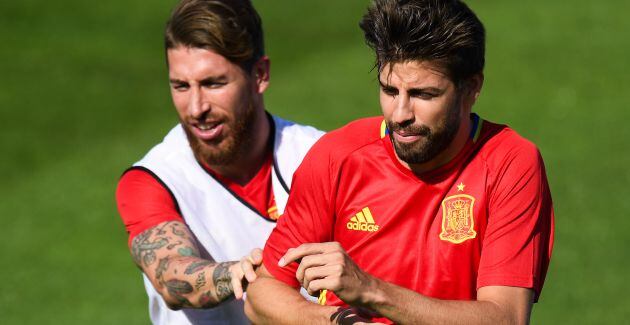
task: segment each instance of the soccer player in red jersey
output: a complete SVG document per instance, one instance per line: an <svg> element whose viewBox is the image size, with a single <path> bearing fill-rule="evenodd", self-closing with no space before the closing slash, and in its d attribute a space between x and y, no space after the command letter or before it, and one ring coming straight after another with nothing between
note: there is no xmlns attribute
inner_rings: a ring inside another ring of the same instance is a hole
<svg viewBox="0 0 630 325"><path fill-rule="evenodd" d="M264 54L263 38L260 18L249 0L182 0L174 9L166 28L165 45L171 94L180 121L167 136L121 177L116 194L119 211L128 232L130 250L135 262L142 271L148 296L151 321L155 324L249 324L242 307L243 283L255 279L254 267L261 263L262 253L255 247L262 247L285 207L292 175L311 145L321 136L322 132L275 117L265 111L263 95L269 83L269 59Z"/></svg>
<svg viewBox="0 0 630 325"><path fill-rule="evenodd" d="M483 25L465 4L457 0L375 0L360 24L368 43L376 52L383 117L358 120L326 135L313 147L296 172L286 211L267 242L258 279L249 286L245 312L256 323L346 323L369 322L423 324L523 324L529 321L532 305L540 296L549 262L553 243L553 208L542 159L536 146L506 126L486 121L471 111L483 85L485 34ZM320 298L321 306L307 304L295 291L301 286Z"/></svg>

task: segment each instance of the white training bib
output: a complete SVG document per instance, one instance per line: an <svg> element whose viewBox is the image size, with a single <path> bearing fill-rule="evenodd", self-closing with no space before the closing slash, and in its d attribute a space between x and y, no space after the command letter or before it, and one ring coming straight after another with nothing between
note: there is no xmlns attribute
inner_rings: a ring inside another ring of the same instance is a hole
<svg viewBox="0 0 630 325"><path fill-rule="evenodd" d="M202 256L211 256L214 261L221 262L238 260L257 247L262 248L276 223L264 218L256 211L232 193L203 169L194 156L182 126L178 125L172 129L161 143L152 148L144 158L135 164L134 168L144 169L151 173L171 192L186 223L198 240ZM274 130L274 156L272 170L272 187L279 215L284 211L293 174L308 150L324 133L311 127L299 125L273 116ZM186 309L175 311L169 309L145 275L144 280L149 299L150 318L154 324L250 324L244 314L242 301L227 301L212 309Z"/></svg>

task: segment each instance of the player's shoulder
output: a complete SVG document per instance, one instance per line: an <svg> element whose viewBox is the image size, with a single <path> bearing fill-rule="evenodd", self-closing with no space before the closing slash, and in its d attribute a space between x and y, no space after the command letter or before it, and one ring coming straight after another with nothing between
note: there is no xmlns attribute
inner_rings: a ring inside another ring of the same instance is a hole
<svg viewBox="0 0 630 325"><path fill-rule="evenodd" d="M301 124L272 115L275 131L280 134L282 138L290 138L295 141L299 143L306 143L309 147L324 134L324 132L312 126Z"/></svg>
<svg viewBox="0 0 630 325"><path fill-rule="evenodd" d="M352 121L344 126L335 130L331 131L326 134L314 145L313 150L327 155L337 159L341 159L355 151L378 141L383 137L384 127L384 122L382 117L369 117Z"/></svg>
<svg viewBox="0 0 630 325"><path fill-rule="evenodd" d="M538 147L531 141L521 135L516 131L507 125L495 123L485 120L484 119L479 139L481 144L480 153L491 166L497 167L507 161L517 160L522 164L537 164L540 159L540 155Z"/></svg>

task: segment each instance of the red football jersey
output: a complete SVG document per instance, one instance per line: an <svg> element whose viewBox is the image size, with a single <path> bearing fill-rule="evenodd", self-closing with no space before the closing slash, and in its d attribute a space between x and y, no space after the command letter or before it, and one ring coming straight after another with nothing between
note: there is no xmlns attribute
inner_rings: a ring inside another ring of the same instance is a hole
<svg viewBox="0 0 630 325"><path fill-rule="evenodd" d="M553 240L553 208L542 159L536 147L508 127L483 121L473 114L474 128L469 141L455 159L437 169L418 176L405 168L397 159L382 118L362 119L327 134L313 147L296 172L286 210L267 242L264 251L264 264L272 275L291 286L300 286L295 277L297 262L281 268L276 264L288 249L304 243L338 241L362 270L378 278L431 297L443 299L475 300L477 288L491 285L514 286L534 289L537 298L542 288L551 253ZM331 291L320 297L320 302L330 305L345 305Z"/></svg>

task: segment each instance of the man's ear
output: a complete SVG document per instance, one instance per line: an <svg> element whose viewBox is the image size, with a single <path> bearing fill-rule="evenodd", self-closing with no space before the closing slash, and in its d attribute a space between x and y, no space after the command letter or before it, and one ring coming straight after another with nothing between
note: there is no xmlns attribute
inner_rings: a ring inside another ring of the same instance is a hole
<svg viewBox="0 0 630 325"><path fill-rule="evenodd" d="M252 70L253 77L254 77L256 82L257 92L261 94L266 90L269 84L270 72L270 59L266 56L262 56L255 64Z"/></svg>
<svg viewBox="0 0 630 325"><path fill-rule="evenodd" d="M482 72L481 72L474 75L465 81L465 87L464 94L465 106L470 108L474 105L480 94L484 81L484 76Z"/></svg>

